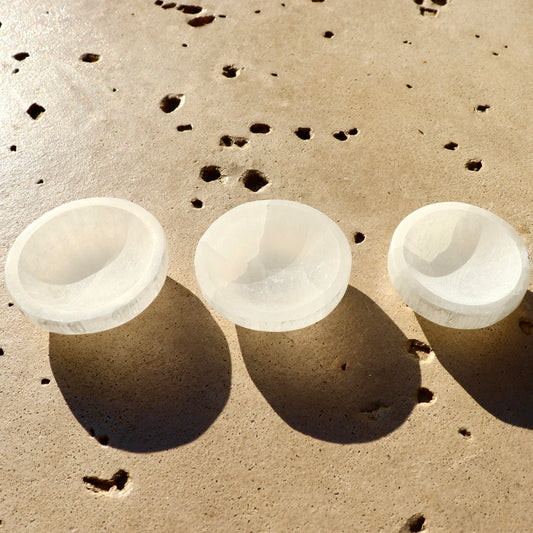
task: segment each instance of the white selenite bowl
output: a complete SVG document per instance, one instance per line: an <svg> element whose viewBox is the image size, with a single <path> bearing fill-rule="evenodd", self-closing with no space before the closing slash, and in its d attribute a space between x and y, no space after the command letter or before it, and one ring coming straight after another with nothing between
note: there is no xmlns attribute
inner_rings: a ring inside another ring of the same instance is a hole
<svg viewBox="0 0 533 533"><path fill-rule="evenodd" d="M126 200L111 198L88 198L64 204L48 212L32 223L19 235L8 254L5 271L7 288L14 302L32 323L45 330L65 334L89 333L106 330L127 322L146 308L158 294L166 278L168 256L166 240L162 227L155 217L141 207Z"/></svg>
<svg viewBox="0 0 533 533"><path fill-rule="evenodd" d="M530 264L525 244L513 228L506 222L487 210L467 204L454 202L446 202L428 205L413 212L400 223L393 235L388 258L388 270L392 283L402 298L415 312L431 321L444 326L461 329L481 328L491 325L507 316L521 303L527 289L530 277Z"/></svg>
<svg viewBox="0 0 533 533"><path fill-rule="evenodd" d="M195 258L196 276L204 298L219 313L236 324L251 329L263 331L288 331L306 327L326 317L341 300L347 288L351 269L351 250L345 235L333 221L318 210L297 202L282 200L263 200L243 204L225 213L209 227L198 243Z"/></svg>

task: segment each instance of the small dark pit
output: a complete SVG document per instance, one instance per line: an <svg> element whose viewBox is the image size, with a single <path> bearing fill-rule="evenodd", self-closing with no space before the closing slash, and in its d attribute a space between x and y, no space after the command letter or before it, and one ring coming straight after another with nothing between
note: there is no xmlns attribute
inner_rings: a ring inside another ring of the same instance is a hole
<svg viewBox="0 0 533 533"><path fill-rule="evenodd" d="M267 134L271 131L271 127L267 124L263 123L255 123L250 126L250 132L254 133L255 134Z"/></svg>
<svg viewBox="0 0 533 533"><path fill-rule="evenodd" d="M246 171L242 178L242 181L245 187L253 192L257 192L267 185L269 182L265 175L261 172L257 170L252 169Z"/></svg>
<svg viewBox="0 0 533 533"><path fill-rule="evenodd" d="M99 54L93 53L85 53L80 56L80 60L83 62L90 63L94 63L99 61L101 57Z"/></svg>
<svg viewBox="0 0 533 533"><path fill-rule="evenodd" d="M434 393L425 387L420 387L417 392L417 402L420 403L429 403L433 401L434 399Z"/></svg>
<svg viewBox="0 0 533 533"><path fill-rule="evenodd" d="M26 111L28 115L30 115L31 118L35 120L39 119L44 112L45 112L45 108L36 103L33 103Z"/></svg>
<svg viewBox="0 0 533 533"><path fill-rule="evenodd" d="M202 7L197 5L186 5L182 4L177 7L177 9L181 11L185 14L197 14L201 12L202 11Z"/></svg>
<svg viewBox="0 0 533 533"><path fill-rule="evenodd" d="M465 166L468 170L477 172L478 171L482 168L482 161L478 160L469 160L465 165Z"/></svg>
<svg viewBox="0 0 533 533"><path fill-rule="evenodd" d="M310 127L299 127L294 132L297 137L303 140L307 140L311 139L312 131Z"/></svg>
<svg viewBox="0 0 533 533"><path fill-rule="evenodd" d="M168 94L161 99L159 107L165 113L170 113L179 107L182 101L183 94Z"/></svg>
<svg viewBox="0 0 533 533"><path fill-rule="evenodd" d="M188 21L188 25L192 26L193 27L201 27L211 23L215 20L215 17L211 15L207 15L209 16L203 16L194 18Z"/></svg>
<svg viewBox="0 0 533 533"><path fill-rule="evenodd" d="M200 171L200 178L205 182L211 182L220 179L222 175L221 168L218 166L212 165L204 166Z"/></svg>
<svg viewBox="0 0 533 533"><path fill-rule="evenodd" d="M366 238L364 234L360 232L356 232L354 235L354 242L357 244L361 244L365 239Z"/></svg>
<svg viewBox="0 0 533 533"><path fill-rule="evenodd" d="M201 199L196 198L192 200L191 201L192 206L196 209L200 209L203 207L203 203Z"/></svg>

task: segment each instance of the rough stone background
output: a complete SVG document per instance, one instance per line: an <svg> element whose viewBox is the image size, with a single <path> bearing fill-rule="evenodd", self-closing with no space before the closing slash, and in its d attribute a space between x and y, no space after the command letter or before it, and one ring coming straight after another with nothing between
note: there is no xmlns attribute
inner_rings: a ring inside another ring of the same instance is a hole
<svg viewBox="0 0 533 533"><path fill-rule="evenodd" d="M394 227L411 211L430 202L458 200L488 208L514 225L532 253L533 5L529 0L432 0L268 0L201 0L199 14L151 1L16 0L0 6L0 190L2 263L13 240L30 221L63 202L90 196L116 196L138 203L160 218L171 248L169 278L156 302L134 321L109 332L86 336L59 336L34 329L11 303L3 285L0 292L0 531L129 531L482 532L533 531L533 384L533 293L510 318L482 331L453 332L419 319L400 300L388 280L385 258ZM232 206L258 198L286 198L314 205L335 220L351 241L354 263L350 289L337 309L317 326L287 334L258 333L237 328L204 305L191 267L196 243L211 222ZM252 169L269 182L256 193L247 188L243 176ZM219 166L220 177L207 183L200 178L203 166ZM268 124L269 133L251 133L251 125ZM245 146L238 146L222 136L245 137ZM295 135L297 128L311 128L309 140Z"/></svg>

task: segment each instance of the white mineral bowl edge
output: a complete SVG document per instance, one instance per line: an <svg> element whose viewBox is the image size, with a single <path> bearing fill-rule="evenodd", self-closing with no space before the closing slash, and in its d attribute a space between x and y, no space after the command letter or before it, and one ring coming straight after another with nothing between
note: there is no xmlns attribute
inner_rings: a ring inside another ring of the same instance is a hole
<svg viewBox="0 0 533 533"><path fill-rule="evenodd" d="M168 259L167 245L163 230L157 219L143 208L126 200L111 198L88 198L67 203L48 212L32 223L19 235L9 252L6 263L6 286L16 305L32 323L45 330L63 334L89 333L106 330L125 323L143 311L157 296L166 278Z"/></svg>
<svg viewBox="0 0 533 533"><path fill-rule="evenodd" d="M301 203L284 200L261 200L243 204L225 213L209 227L198 243L195 258L196 275L203 296L217 312L236 324L251 329L263 331L288 331L306 327L324 318L337 306L347 289L352 263L350 247L345 236L336 223L319 211Z"/></svg>
<svg viewBox="0 0 533 533"><path fill-rule="evenodd" d="M521 303L527 289L530 277L530 262L525 244L517 233L508 223L487 210L467 204L455 202L445 202L425 206L408 215L399 225L393 235L388 258L388 270L392 283L402 298L415 312L431 321L444 326L460 329L475 329L491 325L507 316Z"/></svg>

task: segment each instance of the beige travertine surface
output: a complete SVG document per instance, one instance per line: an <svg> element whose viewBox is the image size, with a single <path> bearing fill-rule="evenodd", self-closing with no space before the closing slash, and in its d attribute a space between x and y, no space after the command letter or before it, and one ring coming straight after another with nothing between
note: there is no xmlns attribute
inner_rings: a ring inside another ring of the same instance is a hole
<svg viewBox="0 0 533 533"><path fill-rule="evenodd" d="M2 259L21 229L41 214L66 201L92 196L115 196L137 202L157 216L166 231L170 252L169 278L155 303L132 323L102 334L66 337L37 330L11 305L2 284L0 358L0 529L7 531L206 531L479 532L532 531L533 437L533 293L511 317L486 330L456 333L417 318L392 289L386 273L386 253L395 226L411 211L430 202L456 200L486 207L512 224L533 251L531 178L533 5L527 0L510 3L493 0L450 1L374 0L201 1L197 16L142 0L126 2L17 0L0 9L0 163ZM349 291L335 312L315 326L286 334L259 333L238 328L210 311L199 297L192 264L196 242L211 222L232 206L258 198L281 198L305 202L332 217L351 240L354 264ZM241 179L250 169L261 172L269 183L254 193ZM207 183L199 177L204 166L220 166L221 177ZM167 114L159 107L163 97L178 94L180 106ZM219 144L224 135L247 138L245 146ZM194 27L187 21L212 14L212 23ZM269 124L269 133L250 133L253 123ZM293 131L311 127L311 139L300 139ZM79 60L86 52L101 56L94 63ZM223 76L224 66L239 68L235 77ZM346 131L345 142L332 136ZM366 236L358 245L354 233Z"/></svg>

